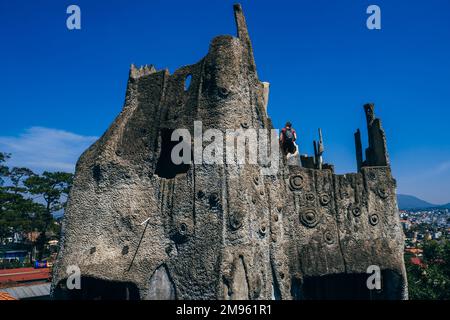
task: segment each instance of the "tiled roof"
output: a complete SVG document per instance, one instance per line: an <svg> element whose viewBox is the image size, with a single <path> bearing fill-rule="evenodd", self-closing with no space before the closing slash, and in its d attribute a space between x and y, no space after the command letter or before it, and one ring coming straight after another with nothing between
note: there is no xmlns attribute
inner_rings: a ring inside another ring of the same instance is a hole
<svg viewBox="0 0 450 320"><path fill-rule="evenodd" d="M8 293L6 292L1 292L0 290L0 301L11 300L11 301L16 300L17 300Z"/></svg>
<svg viewBox="0 0 450 320"><path fill-rule="evenodd" d="M51 284L49 283L45 283L47 284L43 284L28 286L24 286L9 288L1 289L1 290L9 295L14 298L20 300L20 299L35 298L42 297L46 297L50 295L50 288Z"/></svg>
<svg viewBox="0 0 450 320"><path fill-rule="evenodd" d="M17 269L8 269L0 270L0 283L13 282L38 281L36 280L47 280L51 277L49 268L38 269L30 268L19 268Z"/></svg>
<svg viewBox="0 0 450 320"><path fill-rule="evenodd" d="M419 248L408 248L404 250L407 252L409 252L414 254L418 254L423 253L423 250Z"/></svg>

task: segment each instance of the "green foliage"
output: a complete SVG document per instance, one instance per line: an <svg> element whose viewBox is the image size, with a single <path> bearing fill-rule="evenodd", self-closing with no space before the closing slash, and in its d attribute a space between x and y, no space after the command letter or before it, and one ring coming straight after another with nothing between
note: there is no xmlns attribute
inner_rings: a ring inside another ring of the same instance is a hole
<svg viewBox="0 0 450 320"><path fill-rule="evenodd" d="M60 210L64 208L66 203L63 197L67 196L70 190L73 180L73 175L69 173L59 172L46 172L41 175L31 175L24 182L24 184L27 188L29 193L33 195L38 195L42 196L46 204L47 213L52 213Z"/></svg>
<svg viewBox="0 0 450 320"><path fill-rule="evenodd" d="M409 298L413 300L450 300L450 240L445 240L439 241L431 240L429 241L425 241L423 247L423 260L424 266L413 265L411 262L412 255L405 255L405 261L408 279L409 294Z"/></svg>
<svg viewBox="0 0 450 320"><path fill-rule="evenodd" d="M24 235L35 231L40 233L39 238L32 245L37 247L41 259L44 247L47 240L47 232L58 236L60 232L59 225L55 223L53 213L60 211L65 207L67 197L71 187L73 179L73 174L62 172L45 172L40 175L27 168L19 168L15 167L11 169L4 164L11 155L0 152L0 244L2 244L6 238L11 237L17 233Z"/></svg>
<svg viewBox="0 0 450 320"><path fill-rule="evenodd" d="M0 185L1 187L4 183L4 179L3 178L8 175L9 171L9 168L3 164L10 156L9 154L4 153L0 152Z"/></svg>
<svg viewBox="0 0 450 320"><path fill-rule="evenodd" d="M26 188L23 184L26 178L30 177L35 175L32 170L31 170L27 168L19 168L15 167L9 172L8 176L11 181L11 186L8 188L16 194L19 193L23 193L28 192Z"/></svg>
<svg viewBox="0 0 450 320"><path fill-rule="evenodd" d="M65 208L66 202L73 180L73 174L62 172L45 172L41 175L30 175L23 183L26 188L28 193L32 195L41 196L45 203L45 209L43 213L41 213L40 220L42 227L40 235L37 241L37 246L39 249L39 258L42 258L43 250L48 238L46 234L49 230L54 220L52 214Z"/></svg>
<svg viewBox="0 0 450 320"><path fill-rule="evenodd" d="M22 196L24 195L7 192L3 190L0 194L0 202L1 206L0 211L0 240L3 240L4 238L11 237L17 232L27 233L35 230L39 231L43 229L43 224L41 218L44 212L44 208L42 204L36 203L31 199L28 199Z"/></svg>

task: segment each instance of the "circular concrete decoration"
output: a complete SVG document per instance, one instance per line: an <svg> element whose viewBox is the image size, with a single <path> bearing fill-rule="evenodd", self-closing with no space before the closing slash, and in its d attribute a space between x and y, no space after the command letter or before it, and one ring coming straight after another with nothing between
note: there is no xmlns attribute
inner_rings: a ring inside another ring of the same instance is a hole
<svg viewBox="0 0 450 320"><path fill-rule="evenodd" d="M209 202L210 208L217 208L219 205L219 197L217 193L211 193L209 197Z"/></svg>
<svg viewBox="0 0 450 320"><path fill-rule="evenodd" d="M188 232L188 228L186 224L184 223L180 223L180 224L178 228L178 233L182 236L186 236Z"/></svg>
<svg viewBox="0 0 450 320"><path fill-rule="evenodd" d="M223 87L219 87L218 89L218 93L221 98L227 98L229 96L230 92L230 90L227 90L229 89Z"/></svg>
<svg viewBox="0 0 450 320"><path fill-rule="evenodd" d="M315 195L312 193L307 193L305 196L306 200L309 202L314 202L315 200Z"/></svg>
<svg viewBox="0 0 450 320"><path fill-rule="evenodd" d="M170 234L170 237L174 242L179 244L187 242L189 238L190 232L189 227L186 223L182 222L176 224Z"/></svg>
<svg viewBox="0 0 450 320"><path fill-rule="evenodd" d="M290 181L289 181L291 189L294 190L300 190L304 187L305 181L304 177L301 175L300 174L290 177Z"/></svg>
<svg viewBox="0 0 450 320"><path fill-rule="evenodd" d="M259 229L259 231L258 231L261 236L263 237L265 236L267 231L267 227L263 224L262 224Z"/></svg>
<svg viewBox="0 0 450 320"><path fill-rule="evenodd" d="M311 208L312 209L307 209L300 214L300 222L305 226L311 228L315 227L319 222L319 219L317 214L315 210Z"/></svg>
<svg viewBox="0 0 450 320"><path fill-rule="evenodd" d="M201 200L202 199L204 198L205 194L202 190L199 190L197 194L197 198Z"/></svg>
<svg viewBox="0 0 450 320"><path fill-rule="evenodd" d="M379 218L377 214L372 214L371 216L370 214L369 220L370 224L374 226L378 224L379 220Z"/></svg>
<svg viewBox="0 0 450 320"><path fill-rule="evenodd" d="M378 194L380 198L385 199L389 196L389 192L386 186L382 185L380 186L379 186L377 190L377 194Z"/></svg>
<svg viewBox="0 0 450 320"><path fill-rule="evenodd" d="M329 195L324 193L325 194L321 194L319 197L320 204L323 206L325 206L329 204L331 199Z"/></svg>
<svg viewBox="0 0 450 320"><path fill-rule="evenodd" d="M235 231L241 228L243 224L242 219L243 221L243 214L241 213L236 213L232 215L231 215L229 219L229 225L231 230L234 231Z"/></svg>
<svg viewBox="0 0 450 320"><path fill-rule="evenodd" d="M248 129L249 128L249 124L247 122L243 122L242 124L241 122L241 127L245 129Z"/></svg>
<svg viewBox="0 0 450 320"><path fill-rule="evenodd" d="M358 206L352 206L351 209L352 214L356 217L360 216L362 212L361 208Z"/></svg>
<svg viewBox="0 0 450 320"><path fill-rule="evenodd" d="M376 172L372 171L368 171L367 176L369 180L374 181L377 179L377 175Z"/></svg>
<svg viewBox="0 0 450 320"><path fill-rule="evenodd" d="M325 231L324 235L324 239L326 243L330 245L334 243L334 238L332 233L328 230L326 231Z"/></svg>

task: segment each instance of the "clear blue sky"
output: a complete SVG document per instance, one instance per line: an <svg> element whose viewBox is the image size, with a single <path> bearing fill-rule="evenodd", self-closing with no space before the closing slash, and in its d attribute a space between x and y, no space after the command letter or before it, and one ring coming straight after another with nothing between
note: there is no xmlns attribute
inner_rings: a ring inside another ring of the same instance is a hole
<svg viewBox="0 0 450 320"><path fill-rule="evenodd" d="M355 171L353 133L358 126L366 139L362 104L372 101L387 133L389 150L400 193L412 194L436 203L450 202L450 0L372 0L327 0L289 1L241 0L248 23L260 79L271 83L269 113L276 126L281 127L287 119L292 121L300 136L303 152L312 153L312 142L319 126L323 129L326 150L325 160L334 163L339 173ZM180 1L160 0L87 0L0 1L0 103L1 109L0 150L14 153L12 164L27 165L35 169L71 169L76 158L88 145L104 132L122 108L130 63L153 64L158 68L168 68L172 72L180 66L195 63L207 53L210 40L218 34L236 34L231 0ZM71 4L79 4L82 14L82 30L70 31L66 28L66 7ZM371 4L380 5L382 18L382 30L366 29L366 8Z"/></svg>

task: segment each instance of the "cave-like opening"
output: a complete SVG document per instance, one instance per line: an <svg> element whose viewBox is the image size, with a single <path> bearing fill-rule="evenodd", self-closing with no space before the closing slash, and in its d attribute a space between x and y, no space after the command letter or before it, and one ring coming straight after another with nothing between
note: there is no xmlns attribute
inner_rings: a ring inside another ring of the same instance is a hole
<svg viewBox="0 0 450 320"><path fill-rule="evenodd" d="M343 273L320 276L308 276L304 277L302 283L293 283L297 290L293 290L295 299L304 300L398 300L402 299L403 290L402 277L397 273L391 270L383 270L381 273L381 290L374 289L370 290L367 285L367 281L370 275L363 273Z"/></svg>
<svg viewBox="0 0 450 320"><path fill-rule="evenodd" d="M182 164L174 164L172 160L171 154L174 147L182 141L180 137L180 141L172 141L171 137L174 130L172 129L161 129L161 147L160 156L157 162L155 174L163 178L170 179L174 178L177 174L186 173L190 169L190 164L180 163ZM183 157L183 150L180 151L180 157Z"/></svg>
<svg viewBox="0 0 450 320"><path fill-rule="evenodd" d="M69 289L66 283L66 279L60 281L55 287L53 295L53 298L57 300L140 300L139 290L135 284L130 282L125 282L104 280L93 277L81 277L80 284L80 289L72 288L74 289Z"/></svg>

